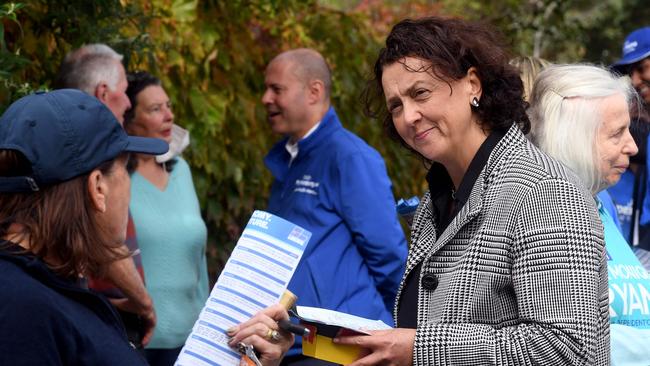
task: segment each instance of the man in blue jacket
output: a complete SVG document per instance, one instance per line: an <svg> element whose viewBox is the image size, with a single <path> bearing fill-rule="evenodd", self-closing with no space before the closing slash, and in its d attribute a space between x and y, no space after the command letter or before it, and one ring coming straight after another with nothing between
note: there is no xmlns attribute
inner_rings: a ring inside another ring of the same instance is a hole
<svg viewBox="0 0 650 366"><path fill-rule="evenodd" d="M329 67L321 55L312 49L294 49L276 56L268 65L265 76L266 89L262 99L271 129L285 137L273 147L264 162L275 178L272 188L268 211L312 231L312 237L288 288L298 296L298 305L326 308L372 319L379 319L390 325L394 325L391 314L397 289L403 273L407 251L404 235L397 218L394 199L384 163L379 153L354 134L343 128L330 101L331 79ZM282 365L320 365L328 363L301 357L301 341L299 338Z"/></svg>

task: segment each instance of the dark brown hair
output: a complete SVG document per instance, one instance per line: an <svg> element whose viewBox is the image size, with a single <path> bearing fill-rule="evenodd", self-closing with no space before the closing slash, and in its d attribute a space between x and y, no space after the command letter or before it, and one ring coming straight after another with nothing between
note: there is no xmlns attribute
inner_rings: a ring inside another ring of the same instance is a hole
<svg viewBox="0 0 650 366"><path fill-rule="evenodd" d="M161 81L156 77L144 71L137 71L139 72L128 73L127 76L128 86L126 92L132 107L125 112L124 121L124 127L126 128L134 120L137 103L137 95L149 86L162 86Z"/></svg>
<svg viewBox="0 0 650 366"><path fill-rule="evenodd" d="M415 57L432 63L430 68L412 71L430 72L433 76L447 82L451 90L450 81L459 80L466 76L470 67L475 67L482 86L482 94L479 108L471 107L485 130L506 130L515 122L525 134L530 130L530 123L525 111L526 105L523 99L523 87L518 70L508 64L509 59L499 35L485 25L461 20L435 17L428 17L415 20L408 19L400 22L394 26L387 38L385 47L381 49L375 65L373 78L369 81L364 92L365 111L368 116L381 119L388 135L410 149L400 137L386 108L382 81L383 67L397 62L403 64L405 57Z"/></svg>
<svg viewBox="0 0 650 366"><path fill-rule="evenodd" d="M81 275L90 275L101 276L105 273L107 265L113 261L127 257L128 253L121 252L122 243L114 242L93 213L91 198L88 191L88 183L89 173L58 184L46 187L37 192L23 193L0 193L0 237L5 237L8 233L9 226L14 223L22 225L23 230L19 234L21 238L28 238L30 243L29 252L46 262L53 271L62 277L75 278ZM0 150L0 176L19 176L31 173L30 164L21 153L13 150ZM115 160L111 160L96 168L106 175L112 174Z"/></svg>
<svg viewBox="0 0 650 366"><path fill-rule="evenodd" d="M138 72L128 73L127 76L128 86L126 92L131 104L131 108L126 111L124 117L124 128L128 131L129 127L133 121L138 103L137 96L145 89L150 86L162 86L160 79L145 71L136 71ZM138 161L135 157L129 160L127 169L131 175L137 168ZM176 164L177 159L172 159L164 164L164 167L167 172L171 172Z"/></svg>

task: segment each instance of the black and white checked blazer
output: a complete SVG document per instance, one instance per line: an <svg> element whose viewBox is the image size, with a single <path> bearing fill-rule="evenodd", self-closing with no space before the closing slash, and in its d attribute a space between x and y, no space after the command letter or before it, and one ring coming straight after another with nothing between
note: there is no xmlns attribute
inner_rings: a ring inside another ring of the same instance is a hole
<svg viewBox="0 0 650 366"><path fill-rule="evenodd" d="M546 155L530 143L514 124L494 149L471 191L469 199L438 239L434 227L429 193L425 193L412 223L411 244L404 277L400 286L394 312L396 320L404 280L419 262L423 262L418 288L417 326L413 358L414 365L609 365L609 327L607 273L602 225L598 216L594 199L569 169ZM422 278L428 275L428 285L423 287Z"/></svg>

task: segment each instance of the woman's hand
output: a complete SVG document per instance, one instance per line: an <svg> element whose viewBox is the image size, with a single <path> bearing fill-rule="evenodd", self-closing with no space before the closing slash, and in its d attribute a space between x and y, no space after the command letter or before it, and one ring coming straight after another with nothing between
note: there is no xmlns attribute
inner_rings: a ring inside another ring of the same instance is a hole
<svg viewBox="0 0 650 366"><path fill-rule="evenodd" d="M354 345L363 348L365 352L360 359L349 365L350 366L382 365L389 366L405 366L412 365L413 349L416 329L395 328L397 329L376 331L372 331L370 335L366 335L339 337L334 339L334 343L341 344Z"/></svg>
<svg viewBox="0 0 650 366"><path fill-rule="evenodd" d="M228 330L228 336L232 338L229 342L229 346L236 348L238 343L242 342L248 345L252 345L259 354L259 359L263 366L275 366L279 364L284 355L294 342L294 335L288 332L281 330L278 326L277 321L284 319L289 319L288 313L282 305L276 304L263 310L247 321ZM275 338L270 337L273 334L277 334Z"/></svg>

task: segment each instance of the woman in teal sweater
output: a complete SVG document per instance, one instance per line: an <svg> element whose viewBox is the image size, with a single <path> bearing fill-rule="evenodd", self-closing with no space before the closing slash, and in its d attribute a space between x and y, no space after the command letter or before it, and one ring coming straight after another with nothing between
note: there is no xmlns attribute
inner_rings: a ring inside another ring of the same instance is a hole
<svg viewBox="0 0 650 366"><path fill-rule="evenodd" d="M208 296L208 278L205 252L206 248L207 230L201 214L188 164L180 156L166 155L157 157L137 156L131 169L132 177L130 209L135 223L141 253L147 288L153 300L158 322L151 341L145 350L145 355L152 366L173 365ZM129 75L129 86L127 90L132 106L125 116L125 128L131 135L160 138L170 143L170 150L178 154L188 142L187 132L174 125L174 117L169 99L158 79L144 71Z"/></svg>

